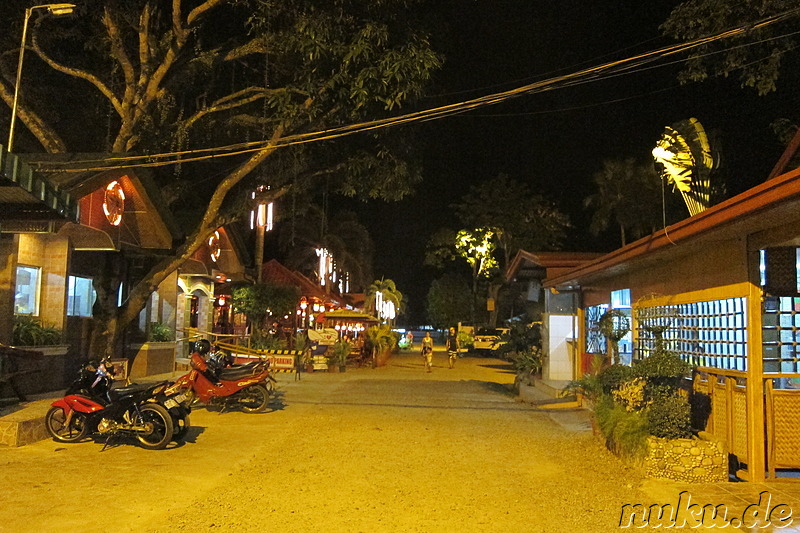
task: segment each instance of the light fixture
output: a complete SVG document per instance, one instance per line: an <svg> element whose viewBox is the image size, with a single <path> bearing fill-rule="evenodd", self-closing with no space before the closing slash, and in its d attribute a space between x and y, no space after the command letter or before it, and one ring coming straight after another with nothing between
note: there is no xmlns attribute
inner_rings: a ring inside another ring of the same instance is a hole
<svg viewBox="0 0 800 533"><path fill-rule="evenodd" d="M58 3L54 4L37 5L26 9L25 14L17 70L11 117L7 151L11 154L13 147L14 133L16 114L17 109L23 63L26 44L27 30L29 19L34 10L42 9L46 9L50 15L57 16L61 16L71 14L76 6L70 3Z"/></svg>
<svg viewBox="0 0 800 533"><path fill-rule="evenodd" d="M104 193L103 210L109 223L114 226L119 226L121 222L124 211L125 195L121 185L118 181L113 181L106 186Z"/></svg>

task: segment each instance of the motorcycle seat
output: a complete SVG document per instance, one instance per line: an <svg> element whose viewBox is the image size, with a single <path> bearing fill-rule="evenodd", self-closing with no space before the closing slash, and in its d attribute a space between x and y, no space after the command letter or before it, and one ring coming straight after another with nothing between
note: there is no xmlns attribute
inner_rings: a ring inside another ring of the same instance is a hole
<svg viewBox="0 0 800 533"><path fill-rule="evenodd" d="M248 363L244 365L222 369L219 372L218 376L220 380L232 381L251 376L260 370L258 367L259 363Z"/></svg>
<svg viewBox="0 0 800 533"><path fill-rule="evenodd" d="M115 388L110 391L111 396L115 399L125 396L145 391L154 387L156 385L152 383L145 383L141 384L137 383L133 383L124 387Z"/></svg>

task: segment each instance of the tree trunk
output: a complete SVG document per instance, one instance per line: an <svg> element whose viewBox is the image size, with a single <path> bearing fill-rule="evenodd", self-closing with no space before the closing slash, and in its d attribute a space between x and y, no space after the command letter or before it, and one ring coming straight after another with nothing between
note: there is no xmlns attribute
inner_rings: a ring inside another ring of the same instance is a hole
<svg viewBox="0 0 800 533"><path fill-rule="evenodd" d="M497 323L498 311L498 297L502 284L497 283L490 284L487 292L488 298L493 299L494 303L494 307L489 313L489 326L492 328L496 328Z"/></svg>

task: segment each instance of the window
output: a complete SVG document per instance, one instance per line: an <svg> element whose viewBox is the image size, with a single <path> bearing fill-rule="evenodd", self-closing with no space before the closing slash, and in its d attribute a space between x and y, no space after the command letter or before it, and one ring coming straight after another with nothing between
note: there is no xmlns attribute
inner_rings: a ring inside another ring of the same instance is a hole
<svg viewBox="0 0 800 533"><path fill-rule="evenodd" d="M631 293L630 289L619 289L611 292L611 307L616 310L622 311L628 318L629 323L631 323ZM631 364L633 356L633 339L632 332L629 331L618 343L621 364Z"/></svg>
<svg viewBox="0 0 800 533"><path fill-rule="evenodd" d="M96 294L93 288L91 278L80 277L76 276L69 276L68 282L67 307L67 316L92 317L92 309L96 296Z"/></svg>
<svg viewBox="0 0 800 533"><path fill-rule="evenodd" d="M40 269L35 267L22 266L18 266L16 272L15 303L14 314L38 315L39 293L40 277L41 279Z"/></svg>
<svg viewBox="0 0 800 533"><path fill-rule="evenodd" d="M637 330L639 357L647 357L655 347L656 332L663 337L665 349L675 352L692 365L745 371L747 367L747 332L746 299L742 297L711 301L644 308L640 309L638 315Z"/></svg>
<svg viewBox="0 0 800 533"><path fill-rule="evenodd" d="M585 315L586 345L586 352L594 354L602 354L606 353L607 344L605 338L600 332L599 325L599 321L608 308L608 304L603 304L596 306L591 306L586 308Z"/></svg>

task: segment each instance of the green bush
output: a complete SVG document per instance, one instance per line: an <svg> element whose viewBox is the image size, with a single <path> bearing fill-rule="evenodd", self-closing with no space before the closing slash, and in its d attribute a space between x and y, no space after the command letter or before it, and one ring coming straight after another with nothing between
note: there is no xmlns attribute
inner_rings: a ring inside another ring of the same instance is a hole
<svg viewBox="0 0 800 533"><path fill-rule="evenodd" d="M526 324L516 323L512 323L508 332L500 336L500 344L496 351L499 356L512 360L515 353L523 353L531 350L532 348L541 349L541 328L539 323Z"/></svg>
<svg viewBox="0 0 800 533"><path fill-rule="evenodd" d="M655 436L670 439L683 438L687 438L691 436L691 409L687 398L677 394L660 398L659 401L655 402L649 407L647 416L649 427L649 432Z"/></svg>
<svg viewBox="0 0 800 533"><path fill-rule="evenodd" d="M541 355L540 349L536 347L530 347L522 351L509 353L508 356L517 374L521 376L530 376L540 371L542 366Z"/></svg>
<svg viewBox="0 0 800 533"><path fill-rule="evenodd" d="M612 391L619 388L622 383L629 381L635 377L637 377L632 367L619 364L615 364L603 369L598 376L599 383L603 393L607 394L611 394Z"/></svg>
<svg viewBox="0 0 800 533"><path fill-rule="evenodd" d="M153 322L150 324L149 337L149 341L154 342L168 342L173 340L173 330L169 325L159 322Z"/></svg>
<svg viewBox="0 0 800 533"><path fill-rule="evenodd" d="M625 407L614 402L610 397L603 395L595 406L595 417L601 432L604 437L607 447L616 454L624 457L639 458L645 454L647 449L647 438L650 434L648 418L648 414L643 411L627 411Z"/></svg>
<svg viewBox="0 0 800 533"><path fill-rule="evenodd" d="M19 315L14 317L14 323L12 337L14 345L23 346L46 346L57 345L62 342L62 331L55 327L43 325L38 319L28 315Z"/></svg>

